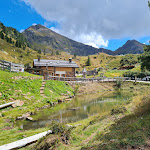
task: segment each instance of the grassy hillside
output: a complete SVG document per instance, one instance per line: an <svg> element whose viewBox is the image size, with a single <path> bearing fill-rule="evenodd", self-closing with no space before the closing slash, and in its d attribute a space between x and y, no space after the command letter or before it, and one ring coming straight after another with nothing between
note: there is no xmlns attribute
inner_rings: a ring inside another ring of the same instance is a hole
<svg viewBox="0 0 150 150"><path fill-rule="evenodd" d="M61 94L62 93L66 94L65 95L65 99L68 95L68 99L72 94L73 96L73 89L67 84L63 82L57 81L53 83L55 81L46 81L45 92L45 96L41 96L40 93L40 88L42 84L42 77L40 76L33 75L25 72L23 73L13 73L7 72L0 70L0 105L3 104L8 103L6 102L20 101L23 105L15 107L8 107L4 109L0 109L0 145L8 143L24 138L24 136L27 136L35 134L46 130L45 128L32 131L25 131L16 126L16 118L28 113L33 114L39 110L37 109L44 107L44 106L49 107L53 102L57 102L59 98L64 98ZM49 85L53 85L53 89L51 86ZM53 92L53 94L49 93Z"/></svg>
<svg viewBox="0 0 150 150"><path fill-rule="evenodd" d="M12 44L6 42L5 40L1 39L0 40L0 59L6 60L9 61L16 63L20 63L25 64L29 63L31 64L33 63L33 59L37 58L39 56L43 57L44 58L45 58L43 54L40 54L36 51L29 48L27 47L24 51L22 48L18 48L16 47Z"/></svg>

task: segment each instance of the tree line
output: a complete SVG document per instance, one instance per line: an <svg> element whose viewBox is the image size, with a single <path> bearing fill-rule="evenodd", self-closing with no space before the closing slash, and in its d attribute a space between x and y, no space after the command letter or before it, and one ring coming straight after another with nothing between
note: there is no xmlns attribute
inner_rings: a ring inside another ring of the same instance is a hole
<svg viewBox="0 0 150 150"><path fill-rule="evenodd" d="M5 40L5 41L9 43L14 44L14 46L18 47L19 48L23 48L25 51L26 47L31 47L30 43L29 43L22 33L18 32L15 28L10 27L6 27L3 23L0 22L0 38Z"/></svg>

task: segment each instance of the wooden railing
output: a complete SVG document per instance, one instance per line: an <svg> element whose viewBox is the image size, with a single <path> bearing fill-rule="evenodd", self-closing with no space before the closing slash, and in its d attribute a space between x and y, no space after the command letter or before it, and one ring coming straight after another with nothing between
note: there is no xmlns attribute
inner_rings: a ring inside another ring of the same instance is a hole
<svg viewBox="0 0 150 150"><path fill-rule="evenodd" d="M13 63L8 61L0 60L0 68L3 70L7 70L15 72L19 72L20 69L24 68L24 65Z"/></svg>
<svg viewBox="0 0 150 150"><path fill-rule="evenodd" d="M83 78L79 77L81 78L75 77L67 77L53 76L49 76L48 75L47 80L54 80L65 81L69 81L84 82L96 82L94 81L99 82L105 82L106 81L107 82L116 81L116 79L121 79L123 81L129 80L129 78L122 77L116 78L118 77L112 78L102 77L88 78Z"/></svg>

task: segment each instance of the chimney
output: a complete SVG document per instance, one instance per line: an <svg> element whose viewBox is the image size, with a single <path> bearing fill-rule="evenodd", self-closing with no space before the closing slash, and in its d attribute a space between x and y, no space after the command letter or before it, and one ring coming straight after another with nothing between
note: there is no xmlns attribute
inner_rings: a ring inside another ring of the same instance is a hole
<svg viewBox="0 0 150 150"><path fill-rule="evenodd" d="M40 61L40 57L38 57L38 61Z"/></svg>
<svg viewBox="0 0 150 150"><path fill-rule="evenodd" d="M72 58L69 58L69 63L73 62L72 61Z"/></svg>

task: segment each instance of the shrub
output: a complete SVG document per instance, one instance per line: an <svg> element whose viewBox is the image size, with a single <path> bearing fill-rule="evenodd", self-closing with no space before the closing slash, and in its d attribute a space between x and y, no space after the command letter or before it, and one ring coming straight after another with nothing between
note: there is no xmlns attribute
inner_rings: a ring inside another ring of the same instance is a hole
<svg viewBox="0 0 150 150"><path fill-rule="evenodd" d="M136 72L128 71L124 73L123 76L126 77L131 77L131 78L136 76L138 78L143 78L147 76L150 76L150 72Z"/></svg>
<svg viewBox="0 0 150 150"><path fill-rule="evenodd" d="M111 115L123 113L127 111L128 110L124 107L115 107L117 108L113 108L111 111Z"/></svg>
<svg viewBox="0 0 150 150"><path fill-rule="evenodd" d="M119 90L121 88L122 84L122 80L120 79L116 79L116 85L115 85Z"/></svg>

